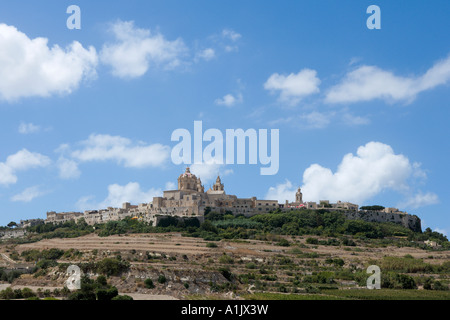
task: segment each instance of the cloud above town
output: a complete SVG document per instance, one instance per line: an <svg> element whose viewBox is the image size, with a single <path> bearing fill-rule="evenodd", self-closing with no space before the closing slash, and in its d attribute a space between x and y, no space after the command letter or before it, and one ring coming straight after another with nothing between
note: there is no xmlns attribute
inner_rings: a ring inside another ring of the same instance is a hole
<svg viewBox="0 0 450 320"><path fill-rule="evenodd" d="M241 104L243 101L243 95L240 93L236 95L230 94L225 95L223 98L219 98L215 100L215 104L221 106L231 107L236 105L237 104Z"/></svg>
<svg viewBox="0 0 450 320"><path fill-rule="evenodd" d="M264 89L265 89L273 93L278 93L280 102L293 106L299 103L304 98L308 96L319 92L319 86L321 82L317 75L317 71L309 69L303 69L296 74L292 73L288 75L283 75L276 73L272 74L264 84Z"/></svg>
<svg viewBox="0 0 450 320"><path fill-rule="evenodd" d="M404 155L396 154L391 146L378 142L370 142L358 148L355 156L351 153L345 155L335 171L317 164L313 164L304 171L302 190L304 201L312 201L329 200L335 202L339 200L352 202L360 205L373 198L382 192L389 190L399 192L403 195L412 190L410 179L426 178L425 174L418 163L413 163ZM297 188L287 179L285 182L270 188L266 195L267 199L278 200L281 204L287 200L294 201ZM438 203L438 195L429 192L424 194L420 193L400 204L400 207L415 208Z"/></svg>
<svg viewBox="0 0 450 320"><path fill-rule="evenodd" d="M18 179L17 174L18 172L41 167L46 167L50 165L52 161L48 157L38 153L31 152L26 149L23 149L12 155L8 156L5 162L0 162L0 185L6 186L17 183Z"/></svg>
<svg viewBox="0 0 450 320"><path fill-rule="evenodd" d="M400 191L408 189L408 180L413 173L413 166L406 156L399 154L395 154L392 148L388 145L378 142L370 142L365 145L358 148L355 156L351 153L344 156L336 172L317 164L313 164L304 171L302 191L306 200L313 201L318 201L322 199L348 201L360 204L364 202L385 190L393 190Z"/></svg>
<svg viewBox="0 0 450 320"><path fill-rule="evenodd" d="M105 209L109 207L120 208L124 202L128 202L133 204L148 203L153 201L153 197L162 196L163 191L160 189L156 189L152 188L148 190L143 190L138 182L131 182L126 185L114 184L108 185L108 195L102 202L95 202L93 196L86 196L79 199L76 206L80 210Z"/></svg>
<svg viewBox="0 0 450 320"><path fill-rule="evenodd" d="M190 171L194 174L199 178L201 178L203 184L205 184L205 189L207 189L206 184L214 182L218 175L222 177L232 174L233 170L227 167L226 165L217 163L218 162L212 159L207 161L200 164L192 164L190 167Z"/></svg>
<svg viewBox="0 0 450 320"><path fill-rule="evenodd" d="M16 202L23 202L27 203L30 202L36 198L43 196L49 193L47 192L49 191L43 190L42 186L33 186L28 188L27 188L20 193L15 195L11 198L11 201Z"/></svg>
<svg viewBox="0 0 450 320"><path fill-rule="evenodd" d="M32 123L26 123L22 122L19 126L18 131L21 134L30 134L37 133L41 131L41 127Z"/></svg>
<svg viewBox="0 0 450 320"><path fill-rule="evenodd" d="M94 47L85 48L76 40L65 48L56 45L49 47L47 38L40 38L31 39L15 27L0 23L0 99L12 102L22 98L38 96L39 97L48 97L54 95L62 95L69 94L76 90L82 81L91 79L96 77L96 68L98 61L97 53Z"/></svg>
<svg viewBox="0 0 450 320"><path fill-rule="evenodd" d="M420 93L448 83L450 79L450 56L433 65L427 72L420 76L399 76L390 71L384 70L376 66L371 66L363 65L347 73L343 79L337 84L329 89L326 95L325 102L330 103L353 103L378 99L384 100L389 103L398 102L410 103L415 100L418 94Z"/></svg>
<svg viewBox="0 0 450 320"><path fill-rule="evenodd" d="M58 159L57 163L58 173L59 178L63 179L64 180L76 179L80 177L81 173L77 162L71 159L68 159L62 156Z"/></svg>
<svg viewBox="0 0 450 320"><path fill-rule="evenodd" d="M149 145L143 142L134 142L130 139L119 136L113 136L105 134L91 134L88 139L80 143L81 148L73 151L70 154L73 159L79 162L108 161L114 161L121 165L130 168L160 167L166 164L170 154L170 147L159 144L153 144Z"/></svg>
<svg viewBox="0 0 450 320"><path fill-rule="evenodd" d="M100 54L101 63L111 66L113 75L121 78L135 78L143 76L151 67L161 67L165 69L173 69L181 64L182 57L188 50L182 39L168 40L159 32L146 29L137 28L132 21L120 21L120 20L110 26L110 31L115 38L113 42L104 44ZM204 52L203 57L207 59L211 57L211 52Z"/></svg>
<svg viewBox="0 0 450 320"><path fill-rule="evenodd" d="M286 179L287 180L283 183L278 184L274 187L270 187L268 191L265 196L265 199L270 200L276 200L280 203L285 203L286 199L287 200L292 203L295 199L295 194L297 190L298 187L295 187L292 183L292 182Z"/></svg>
<svg viewBox="0 0 450 320"><path fill-rule="evenodd" d="M333 110L331 111L313 111L301 112L269 121L270 126L288 125L293 127L310 130L317 129L325 129L331 124L341 124L347 126L359 126L368 125L370 121L369 117L355 115L346 108L338 112Z"/></svg>
<svg viewBox="0 0 450 320"><path fill-rule="evenodd" d="M212 48L207 48L202 50L196 54L196 59L202 59L206 61L209 61L215 58L216 57L216 53L214 49Z"/></svg>
<svg viewBox="0 0 450 320"><path fill-rule="evenodd" d="M399 204L400 207L415 209L425 206L437 204L439 203L439 198L437 194L430 192L422 193L424 192L418 192L418 193L410 197L404 201Z"/></svg>

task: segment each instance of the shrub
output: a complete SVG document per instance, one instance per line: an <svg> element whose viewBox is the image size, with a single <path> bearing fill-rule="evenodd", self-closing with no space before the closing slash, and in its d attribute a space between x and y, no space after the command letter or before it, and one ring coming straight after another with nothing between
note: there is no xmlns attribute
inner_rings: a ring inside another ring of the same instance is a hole
<svg viewBox="0 0 450 320"><path fill-rule="evenodd" d="M224 253L219 259L219 263L224 264L232 264L234 263L234 259L233 258L229 256Z"/></svg>
<svg viewBox="0 0 450 320"><path fill-rule="evenodd" d="M15 294L13 290L9 287L0 292L0 299L5 300L10 300L15 299Z"/></svg>
<svg viewBox="0 0 450 320"><path fill-rule="evenodd" d="M118 289L115 287L111 287L109 288L97 288L95 291L97 299L98 300L105 301L109 301L111 300L118 295Z"/></svg>
<svg viewBox="0 0 450 320"><path fill-rule="evenodd" d="M149 289L153 289L155 287L153 282L152 279L149 278L144 281L145 287Z"/></svg>
<svg viewBox="0 0 450 320"><path fill-rule="evenodd" d="M233 275L228 267L221 267L220 269L219 267L219 271L228 281L232 281L233 277Z"/></svg>
<svg viewBox="0 0 450 320"><path fill-rule="evenodd" d="M328 264L331 264L341 267L345 264L345 261L343 259L339 258L334 259L330 258L329 258L324 261Z"/></svg>
<svg viewBox="0 0 450 320"><path fill-rule="evenodd" d="M165 276L164 275L160 275L158 278L158 282L161 284L167 283L166 282L167 280Z"/></svg>
<svg viewBox="0 0 450 320"><path fill-rule="evenodd" d="M383 288L396 289L414 289L418 288L413 277L407 275L390 272L386 273L382 273L381 280L381 285Z"/></svg>
<svg viewBox="0 0 450 320"><path fill-rule="evenodd" d="M449 289L449 287L445 285L444 285L439 281L435 281L433 285L433 290L437 290L448 291Z"/></svg>
<svg viewBox="0 0 450 320"><path fill-rule="evenodd" d="M42 269L47 269L48 267L52 267L57 266L57 262L53 260L46 259L42 259L35 265L38 267Z"/></svg>
<svg viewBox="0 0 450 320"><path fill-rule="evenodd" d="M290 244L289 241L283 238L284 239L281 239L278 243L279 246L283 246L287 247L291 245Z"/></svg>
<svg viewBox="0 0 450 320"><path fill-rule="evenodd" d="M30 288L23 288L22 290L22 294L23 298L27 299L33 297L37 296L36 295Z"/></svg>
<svg viewBox="0 0 450 320"><path fill-rule="evenodd" d="M105 258L97 263L95 267L96 271L101 274L103 274L107 276L118 276L123 272L129 269L129 264L128 262L112 258Z"/></svg>
<svg viewBox="0 0 450 320"><path fill-rule="evenodd" d="M356 243L351 239L346 237L342 240L342 244L345 246L356 246Z"/></svg>
<svg viewBox="0 0 450 320"><path fill-rule="evenodd" d="M86 276L81 278L81 289L69 294L68 299L69 300L111 300L118 296L118 289L115 287L104 283L103 278L99 276L96 281L94 281Z"/></svg>
<svg viewBox="0 0 450 320"><path fill-rule="evenodd" d="M42 257L45 259L54 260L58 259L62 257L64 253L64 251L60 249L53 248L51 249L42 251Z"/></svg>
<svg viewBox="0 0 450 320"><path fill-rule="evenodd" d="M318 239L314 238L310 238L312 237L306 239L306 241L307 244L317 244L319 243Z"/></svg>
<svg viewBox="0 0 450 320"><path fill-rule="evenodd" d="M125 300L129 301L133 300L133 298L127 295L119 295L115 296L115 297L110 300L112 300L116 301L117 300Z"/></svg>

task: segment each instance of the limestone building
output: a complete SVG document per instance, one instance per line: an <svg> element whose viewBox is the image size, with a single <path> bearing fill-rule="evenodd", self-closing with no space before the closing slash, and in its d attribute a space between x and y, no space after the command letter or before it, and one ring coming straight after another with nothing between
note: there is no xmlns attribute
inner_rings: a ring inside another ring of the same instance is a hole
<svg viewBox="0 0 450 320"><path fill-rule="evenodd" d="M215 183L210 189L205 192L201 180L191 173L188 167L185 172L178 178L178 190L164 191L163 196L153 198L153 202L150 206L150 213L157 215L172 215L189 217L190 216L198 216L202 217L205 210L208 206L213 211L222 213L229 212L235 214L243 214L247 216L259 213L272 211L279 207L277 200L259 200L255 197L249 198L239 198L234 195L228 195L225 191L224 185L218 175Z"/></svg>
<svg viewBox="0 0 450 320"><path fill-rule="evenodd" d="M302 209L319 210L323 209L344 212L347 219L362 219L368 221L399 223L413 230L420 230L420 220L416 216L412 216L393 208L387 208L382 212L370 212L360 211L358 205L347 202L338 201L337 203L331 203L327 200L322 200L318 203L314 202L304 202L302 192L299 187L296 193L294 202L287 201L283 204L279 204L277 200L259 200L255 197L247 198L239 198L235 195L230 195L226 193L224 185L218 175L215 183L206 192L200 178L190 172L189 166L178 178L178 188L174 190L166 190L161 197L154 197L152 202L135 205L125 202L121 208L113 208L85 211L84 213L76 212L62 213L48 212L45 223L59 223L71 220L77 221L82 218L90 225L112 221L118 221L128 217L142 220L155 225L164 217L171 216L189 218L193 217L203 221L206 208L219 213L230 213L236 215L242 214L246 216L268 213L279 209L283 211L292 211Z"/></svg>

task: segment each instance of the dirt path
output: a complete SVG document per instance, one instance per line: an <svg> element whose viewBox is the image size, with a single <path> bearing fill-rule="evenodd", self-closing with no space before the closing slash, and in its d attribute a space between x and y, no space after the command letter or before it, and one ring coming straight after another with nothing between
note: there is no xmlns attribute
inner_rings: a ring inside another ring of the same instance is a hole
<svg viewBox="0 0 450 320"><path fill-rule="evenodd" d="M13 264L17 263L6 255L7 254L2 253L0 254L3 259L12 264Z"/></svg>

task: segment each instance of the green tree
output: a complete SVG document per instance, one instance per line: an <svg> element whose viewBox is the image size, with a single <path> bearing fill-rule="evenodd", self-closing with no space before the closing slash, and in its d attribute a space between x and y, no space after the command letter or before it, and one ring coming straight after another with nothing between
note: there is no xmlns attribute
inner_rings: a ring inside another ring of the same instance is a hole
<svg viewBox="0 0 450 320"><path fill-rule="evenodd" d="M165 276L164 275L160 275L158 278L158 282L161 284L167 283L166 282L167 280Z"/></svg>
<svg viewBox="0 0 450 320"><path fill-rule="evenodd" d="M144 283L146 288L151 289L153 289L155 287L153 282L152 279L148 278L144 281Z"/></svg>
<svg viewBox="0 0 450 320"><path fill-rule="evenodd" d="M18 226L16 222L12 221L7 225L9 228L17 227Z"/></svg>

